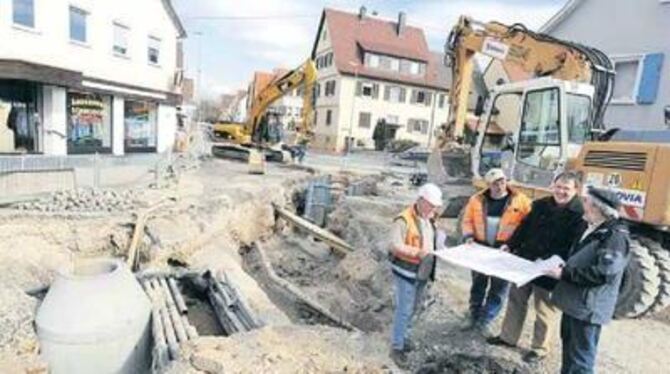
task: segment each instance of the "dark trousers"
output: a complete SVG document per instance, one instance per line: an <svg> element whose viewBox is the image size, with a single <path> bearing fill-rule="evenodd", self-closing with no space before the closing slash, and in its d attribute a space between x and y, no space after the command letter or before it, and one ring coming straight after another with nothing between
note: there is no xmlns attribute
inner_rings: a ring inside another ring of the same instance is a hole
<svg viewBox="0 0 670 374"><path fill-rule="evenodd" d="M601 325L594 324L576 319L564 313L561 320L562 360L561 374L586 374L593 373L596 359L597 349L601 329Z"/></svg>
<svg viewBox="0 0 670 374"><path fill-rule="evenodd" d="M489 276L476 272L472 272L472 283L470 291L470 316L474 321L485 324L491 322L500 312L504 300L507 295L509 288L509 283L501 279Z"/></svg>

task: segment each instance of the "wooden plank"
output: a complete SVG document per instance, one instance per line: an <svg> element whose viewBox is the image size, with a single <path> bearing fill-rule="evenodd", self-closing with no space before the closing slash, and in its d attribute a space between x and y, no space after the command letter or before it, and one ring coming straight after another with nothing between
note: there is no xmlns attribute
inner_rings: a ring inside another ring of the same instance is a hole
<svg viewBox="0 0 670 374"><path fill-rule="evenodd" d="M137 270L139 263L137 250L138 252L139 243L144 234L144 229L147 222L155 213L158 210L166 205L170 201L175 199L167 198L150 207L144 211L138 214L134 229L133 235L127 251L127 264L132 271Z"/></svg>
<svg viewBox="0 0 670 374"><path fill-rule="evenodd" d="M290 223L333 247L335 249L344 254L354 251L354 248L346 242L334 234L308 221L285 209L273 204L273 206L278 215Z"/></svg>

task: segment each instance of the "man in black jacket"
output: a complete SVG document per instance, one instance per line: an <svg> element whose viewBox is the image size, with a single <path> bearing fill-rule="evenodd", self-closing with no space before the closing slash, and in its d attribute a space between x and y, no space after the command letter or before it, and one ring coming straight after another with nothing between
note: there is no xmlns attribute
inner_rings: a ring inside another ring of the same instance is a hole
<svg viewBox="0 0 670 374"><path fill-rule="evenodd" d="M574 172L563 172L556 177L552 186L552 195L533 202L531 211L507 243L512 253L532 261L557 255L566 260L572 242L579 238L587 226L583 218L584 210L578 193L580 186L580 177ZM506 311L500 335L486 340L494 345L517 346L527 313L530 296L533 295L536 314L530 351L524 356L524 360L530 363L538 362L545 358L549 351L551 339L558 324L559 310L550 301L550 292L556 282L548 277L542 277L522 287L514 287L510 292Z"/></svg>

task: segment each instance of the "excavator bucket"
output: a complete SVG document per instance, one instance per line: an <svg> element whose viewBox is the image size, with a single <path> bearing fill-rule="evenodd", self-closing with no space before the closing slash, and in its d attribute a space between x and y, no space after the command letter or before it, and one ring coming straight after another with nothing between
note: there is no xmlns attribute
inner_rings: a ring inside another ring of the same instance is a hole
<svg viewBox="0 0 670 374"><path fill-rule="evenodd" d="M266 166L265 156L262 150L259 150L251 148L249 151L248 163L249 167L249 174L265 174Z"/></svg>
<svg viewBox="0 0 670 374"><path fill-rule="evenodd" d="M451 183L461 183L472 178L471 163L469 149L462 147L450 147L443 150L437 147L428 156L427 165L428 181L439 185Z"/></svg>
<svg viewBox="0 0 670 374"><path fill-rule="evenodd" d="M428 157L427 162L427 167L428 181L436 184L439 186L444 184L448 181L448 177L443 163L442 152L439 148L435 147Z"/></svg>

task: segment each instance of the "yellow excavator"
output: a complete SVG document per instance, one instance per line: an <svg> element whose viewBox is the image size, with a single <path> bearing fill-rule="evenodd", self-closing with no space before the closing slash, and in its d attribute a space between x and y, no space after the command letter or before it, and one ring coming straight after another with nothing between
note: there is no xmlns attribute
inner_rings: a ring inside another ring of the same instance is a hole
<svg viewBox="0 0 670 374"><path fill-rule="evenodd" d="M230 158L247 160L251 163L257 163L262 165L265 160L280 161L287 161L286 152L276 148L279 144L268 136L269 120L267 115L268 109L273 102L300 88L303 97L302 118L296 129L297 137L296 142L307 141L313 136L312 126L313 112L313 87L317 77L317 70L313 60L308 59L301 65L276 79L258 93L254 98L246 121L242 123L223 122L213 125L213 132L218 137L229 141L225 144L215 144L212 148L212 153L218 157Z"/></svg>
<svg viewBox="0 0 670 374"><path fill-rule="evenodd" d="M605 186L616 191L623 203L621 214L629 224L632 235L630 264L626 272L616 311L616 317L638 317L659 312L670 304L670 190L670 171L665 166L670 160L670 144L659 142L659 136L638 131L606 130L602 120L612 94L614 73L612 63L606 55L597 49L534 32L519 24L508 26L495 22L483 23L462 16L448 38L447 55L454 73L448 125L440 129L437 145L428 162L429 178L440 183L449 180L444 163L454 160L444 155L452 153L468 154L474 187L485 188L481 177L489 168L502 167L513 186L535 199L547 195L554 176L564 170L577 170L582 174L585 185ZM474 59L479 53L526 71L530 79L498 85L485 92L486 100L474 110L479 117L475 133L470 137L466 136L465 124L468 100L472 86Z"/></svg>

